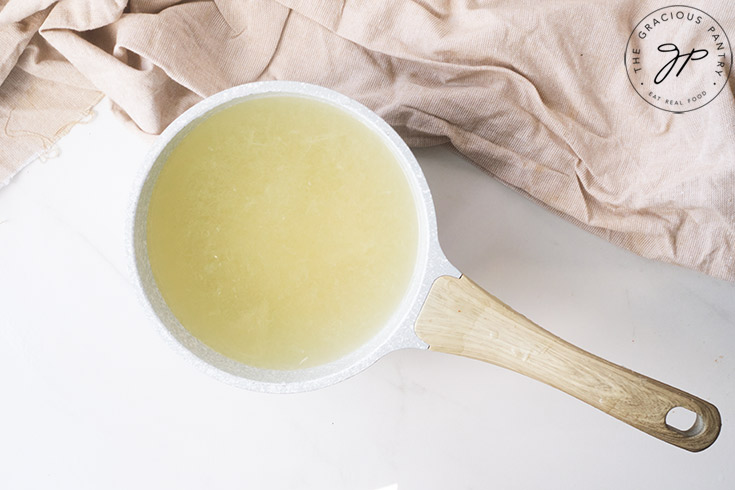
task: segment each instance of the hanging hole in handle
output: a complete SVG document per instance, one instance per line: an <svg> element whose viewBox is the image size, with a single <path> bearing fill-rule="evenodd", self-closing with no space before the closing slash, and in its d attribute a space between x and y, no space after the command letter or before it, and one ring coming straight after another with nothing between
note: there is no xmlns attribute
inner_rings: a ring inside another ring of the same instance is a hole
<svg viewBox="0 0 735 490"><path fill-rule="evenodd" d="M699 432L701 421L699 416L694 412L686 408L680 406L676 406L669 410L666 416L665 421L667 426L679 432L689 434Z"/></svg>

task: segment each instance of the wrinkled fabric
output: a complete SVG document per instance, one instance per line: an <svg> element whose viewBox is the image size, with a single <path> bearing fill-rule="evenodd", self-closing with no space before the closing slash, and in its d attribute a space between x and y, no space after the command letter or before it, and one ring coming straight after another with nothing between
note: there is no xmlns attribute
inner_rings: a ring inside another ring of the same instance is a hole
<svg viewBox="0 0 735 490"><path fill-rule="evenodd" d="M388 3L365 0L225 0L203 1L143 0L0 0L0 183L10 178L32 156L49 148L105 94L145 132L158 133L179 114L204 97L237 84L259 80L298 80L330 87L360 101L384 117L412 147L451 143L458 151L497 178L586 229L640 255L693 268L717 277L735 281L735 104L733 80L709 106L684 114L671 114L648 105L632 90L622 61L626 42L637 21L664 4L651 1L492 0L485 1L396 0ZM705 10L735 36L735 7L727 1L709 2Z"/></svg>

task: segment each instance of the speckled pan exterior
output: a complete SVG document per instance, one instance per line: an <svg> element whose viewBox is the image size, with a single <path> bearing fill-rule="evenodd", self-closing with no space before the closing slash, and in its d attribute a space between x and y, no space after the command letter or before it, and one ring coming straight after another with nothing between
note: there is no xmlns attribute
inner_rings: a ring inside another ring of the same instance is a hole
<svg viewBox="0 0 735 490"><path fill-rule="evenodd" d="M438 241L435 213L430 191L419 165L408 147L393 129L376 114L357 102L332 90L306 83L285 81L268 81L242 85L224 91L207 98L191 108L174 121L155 142L142 166L131 196L128 227L129 233L129 262L140 299L171 346L196 365L217 379L249 390L277 393L290 393L314 390L336 383L360 372L391 351L406 348L427 349L429 347L414 334L414 324L434 280L442 275L461 276L460 272L445 258ZM381 331L365 344L345 357L321 366L297 370L269 370L252 367L223 356L198 340L183 327L170 310L157 287L148 261L146 245L146 227L148 207L154 184L169 153L184 135L209 115L249 98L273 96L280 95L298 96L318 100L342 109L360 120L380 135L395 154L411 186L419 222L419 244L416 265L410 285L398 308Z"/></svg>

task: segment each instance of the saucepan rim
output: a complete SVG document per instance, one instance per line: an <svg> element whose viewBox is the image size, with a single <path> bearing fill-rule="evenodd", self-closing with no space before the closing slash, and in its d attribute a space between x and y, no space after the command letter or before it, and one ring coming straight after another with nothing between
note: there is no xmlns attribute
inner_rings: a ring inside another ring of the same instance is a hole
<svg viewBox="0 0 735 490"><path fill-rule="evenodd" d="M314 390L339 382L360 372L391 351L406 348L425 349L429 346L415 335L413 326L435 278L443 275L460 276L460 272L446 259L439 245L433 200L423 173L410 149L395 131L375 113L353 99L325 87L295 81L267 81L239 85L206 98L186 111L168 126L153 144L142 164L131 195L128 216L128 261L138 297L159 331L171 346L188 360L210 375L229 384L255 391L279 393L290 393ZM170 151L184 135L205 118L216 112L249 98L277 95L288 95L312 98L338 107L354 116L380 135L396 156L409 183L416 206L419 235L418 253L412 279L398 308L380 332L356 350L338 360L315 367L285 371L258 368L235 361L211 349L186 330L171 312L157 287L148 261L145 236L148 205L155 181Z"/></svg>

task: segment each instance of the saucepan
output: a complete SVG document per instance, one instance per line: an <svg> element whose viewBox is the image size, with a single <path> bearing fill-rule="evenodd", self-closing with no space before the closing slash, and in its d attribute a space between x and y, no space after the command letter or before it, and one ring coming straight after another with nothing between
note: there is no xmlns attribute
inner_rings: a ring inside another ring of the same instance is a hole
<svg viewBox="0 0 735 490"><path fill-rule="evenodd" d="M719 434L721 423L717 408L704 400L586 352L543 329L484 290L455 268L443 254L438 239L434 208L428 185L414 156L396 132L376 114L352 99L326 88L298 82L274 81L241 85L209 97L188 110L171 124L155 142L140 173L131 201L129 250L141 300L173 347L214 377L242 388L269 393L292 393L318 389L341 381L360 372L391 351L408 348L426 349L469 357L497 365L533 378L565 392L652 436L690 451L700 451L711 445ZM249 98L272 95L286 95L311 98L339 108L355 117L378 134L395 155L411 188L418 217L418 251L412 279L396 310L381 330L357 349L337 360L323 365L291 370L264 369L244 364L222 355L197 339L181 324L166 303L156 284L147 255L146 228L148 209L154 184L177 137L218 109ZM678 406L697 414L690 429L682 430L667 424L667 414Z"/></svg>

